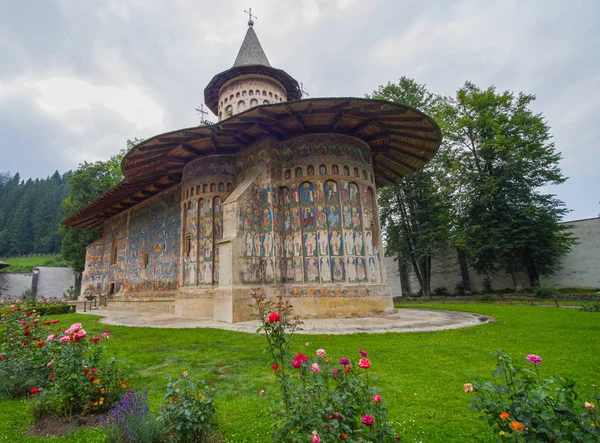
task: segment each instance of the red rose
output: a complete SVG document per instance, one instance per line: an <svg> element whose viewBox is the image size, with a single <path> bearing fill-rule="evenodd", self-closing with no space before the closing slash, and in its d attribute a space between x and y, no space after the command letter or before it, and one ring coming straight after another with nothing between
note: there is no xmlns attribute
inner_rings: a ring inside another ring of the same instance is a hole
<svg viewBox="0 0 600 443"><path fill-rule="evenodd" d="M270 368L274 371L277 371L278 370L278 366L279 365L275 364Z"/></svg>
<svg viewBox="0 0 600 443"><path fill-rule="evenodd" d="M89 369L88 369L86 369L83 371L86 376L90 371Z"/></svg>
<svg viewBox="0 0 600 443"><path fill-rule="evenodd" d="M54 379L55 375L53 372L50 376L50 379Z"/></svg>
<svg viewBox="0 0 600 443"><path fill-rule="evenodd" d="M268 319L269 323L279 322L281 319L281 317L279 313L277 312L273 312L268 315Z"/></svg>
<svg viewBox="0 0 600 443"><path fill-rule="evenodd" d="M27 346L28 342L27 340L22 340L21 342L23 346Z"/></svg>
<svg viewBox="0 0 600 443"><path fill-rule="evenodd" d="M296 359L295 358L292 362L292 366L297 369L298 368L300 368L302 362L300 360Z"/></svg>
<svg viewBox="0 0 600 443"><path fill-rule="evenodd" d="M38 347L40 347L44 346L45 342L43 341L39 341L36 343Z"/></svg>
<svg viewBox="0 0 600 443"><path fill-rule="evenodd" d="M308 357L306 355L302 354L297 354L294 358L294 360L298 360L302 362L306 362L308 361Z"/></svg>
<svg viewBox="0 0 600 443"><path fill-rule="evenodd" d="M24 336L28 336L30 335L30 331L29 330L25 330L24 335Z"/></svg>
<svg viewBox="0 0 600 443"><path fill-rule="evenodd" d="M36 387L30 390L31 394L35 394L34 395L39 393L39 388Z"/></svg>
<svg viewBox="0 0 600 443"><path fill-rule="evenodd" d="M2 354L1 356L0 354L0 360L4 359L3 358Z"/></svg>
<svg viewBox="0 0 600 443"><path fill-rule="evenodd" d="M93 375L91 376L89 376L88 379L90 382L94 382L93 381L95 378Z"/></svg>

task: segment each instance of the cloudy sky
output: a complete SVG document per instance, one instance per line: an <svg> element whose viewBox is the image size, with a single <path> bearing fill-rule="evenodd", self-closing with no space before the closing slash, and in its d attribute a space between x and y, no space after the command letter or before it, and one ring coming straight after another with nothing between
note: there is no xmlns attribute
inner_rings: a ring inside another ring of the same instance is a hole
<svg viewBox="0 0 600 443"><path fill-rule="evenodd" d="M404 75L426 84L431 92L452 96L467 79L479 85L537 94L533 109L543 114L551 126L557 148L563 154L562 169L570 178L565 184L551 188L572 210L567 220L595 217L600 211L600 59L600 2L543 0L489 2L477 1L253 0L251 4L235 0L34 0L28 1L0 0L0 171L19 172L22 177L43 177L77 167L81 161L104 160L124 147L127 138L146 138L163 132L196 125L199 121L195 108L202 102L203 90L214 74L231 67L247 28L244 10L251 6L257 17L255 29L272 66L284 69L300 81L311 96L361 96Z"/></svg>

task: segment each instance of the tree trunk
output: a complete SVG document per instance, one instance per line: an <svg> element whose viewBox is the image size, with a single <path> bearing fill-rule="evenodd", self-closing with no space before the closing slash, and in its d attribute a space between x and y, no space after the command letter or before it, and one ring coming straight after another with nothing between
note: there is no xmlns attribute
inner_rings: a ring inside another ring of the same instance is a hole
<svg viewBox="0 0 600 443"><path fill-rule="evenodd" d="M471 281L469 273L467 260L465 252L461 249L457 247L457 252L459 265L461 274L461 278L463 287L465 294L472 294L472 288Z"/></svg>
<svg viewBox="0 0 600 443"><path fill-rule="evenodd" d="M76 272L75 274L74 291L74 296L78 299L81 293L82 279L82 273L80 272Z"/></svg>

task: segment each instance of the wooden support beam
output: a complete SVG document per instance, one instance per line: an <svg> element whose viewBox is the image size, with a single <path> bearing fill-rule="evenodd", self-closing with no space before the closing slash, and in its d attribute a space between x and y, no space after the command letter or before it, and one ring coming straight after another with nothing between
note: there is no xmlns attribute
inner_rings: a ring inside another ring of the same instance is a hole
<svg viewBox="0 0 600 443"><path fill-rule="evenodd" d="M196 148L193 147L186 144L181 144L180 146L184 151L196 156L198 156L202 154L202 152Z"/></svg>
<svg viewBox="0 0 600 443"><path fill-rule="evenodd" d="M417 172L418 168L412 166L399 159L392 157L388 155L389 156L385 156L385 161L386 165L389 165L390 163L395 164L402 168L409 170L412 174L412 172Z"/></svg>
<svg viewBox="0 0 600 443"><path fill-rule="evenodd" d="M343 115L344 115L343 112L340 112L336 114L332 120L330 128L330 129L333 133L342 119Z"/></svg>

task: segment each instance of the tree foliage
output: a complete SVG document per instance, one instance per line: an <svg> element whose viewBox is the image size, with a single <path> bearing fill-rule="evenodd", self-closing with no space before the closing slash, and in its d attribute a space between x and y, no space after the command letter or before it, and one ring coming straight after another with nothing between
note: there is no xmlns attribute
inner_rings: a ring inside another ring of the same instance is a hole
<svg viewBox="0 0 600 443"><path fill-rule="evenodd" d="M58 231L58 225L63 216L63 212L60 204L68 192L68 185L65 176L56 171L53 175L44 179L31 179L24 181L17 172L13 177L9 172L0 173L0 257L17 255L58 253L60 249L61 237Z"/></svg>
<svg viewBox="0 0 600 443"><path fill-rule="evenodd" d="M494 87L483 90L469 82L459 89L455 98L442 97L429 93L424 86L404 77L398 83L380 87L369 97L384 99L411 106L426 112L439 123L444 137L439 153L426 167L406 178L398 185L385 188L379 194L382 226L387 243L387 253L412 264L423 294L430 294L431 257L448 243L454 245L466 254L470 263L478 272L490 275L503 270L514 275L520 271L527 272L532 287L542 274L552 274L559 268L560 258L571 249L574 240L561 220L568 211L562 202L544 190L547 185L563 183L566 179L562 174L559 164L561 158L552 141L549 126L541 114L534 113L529 107L536 97L528 94L507 92L498 93Z"/></svg>
<svg viewBox="0 0 600 443"><path fill-rule="evenodd" d="M542 274L552 274L558 269L560 257L567 252L575 241L567 231L568 227L559 223L568 210L554 195L543 192L544 186L563 183L566 179L562 174L559 164L561 157L551 140L550 129L542 115L535 113L529 108L536 96L506 91L499 94L493 86L483 90L468 81L456 94L456 98L447 101L443 112L446 142L452 153L450 176L453 181L455 237L456 244L465 249L475 269L482 273L493 274L501 270L514 274L518 271L527 271L532 286Z"/></svg>
<svg viewBox="0 0 600 443"><path fill-rule="evenodd" d="M127 141L127 147L111 157L108 161L98 161L91 163L85 162L79 165L78 169L69 175L67 179L70 187L68 196L62 204L66 218L74 213L96 198L116 185L124 179L121 170L121 162L128 151L143 140L135 139ZM62 226L61 230L64 234L61 251L64 258L73 268L77 275L84 271L85 263L86 247L101 236L98 232Z"/></svg>
<svg viewBox="0 0 600 443"><path fill-rule="evenodd" d="M395 256L401 266L408 263L412 267L418 280L422 293L427 296L431 294L430 286L433 254L447 243L449 238L449 208L440 183L443 179L443 162L435 159L424 168L409 176L396 185L384 188L379 195L379 203L382 228L385 234L387 255ZM442 99L428 92L425 86L403 76L398 83L381 86L369 98L388 100L413 107L433 115L437 115L442 104Z"/></svg>

